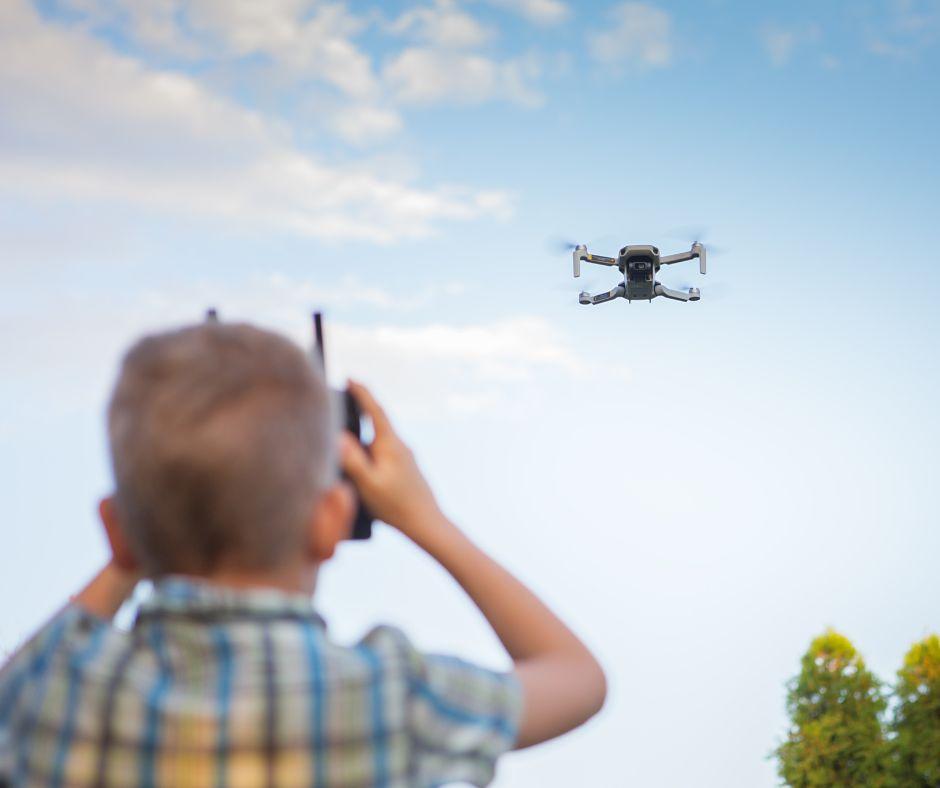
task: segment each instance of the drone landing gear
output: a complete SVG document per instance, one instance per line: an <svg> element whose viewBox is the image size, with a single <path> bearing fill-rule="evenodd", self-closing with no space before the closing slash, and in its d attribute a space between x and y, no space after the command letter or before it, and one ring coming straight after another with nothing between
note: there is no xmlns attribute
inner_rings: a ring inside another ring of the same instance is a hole
<svg viewBox="0 0 940 788"><path fill-rule="evenodd" d="M698 288L691 288L686 292L679 291L668 288L659 283L655 283L654 292L656 296L662 296L666 298L685 302L690 301L696 301L700 300L700 292Z"/></svg>
<svg viewBox="0 0 940 788"><path fill-rule="evenodd" d="M598 304L603 303L625 295L625 286L620 284L609 291L592 296L583 290L579 295L579 303L583 305Z"/></svg>

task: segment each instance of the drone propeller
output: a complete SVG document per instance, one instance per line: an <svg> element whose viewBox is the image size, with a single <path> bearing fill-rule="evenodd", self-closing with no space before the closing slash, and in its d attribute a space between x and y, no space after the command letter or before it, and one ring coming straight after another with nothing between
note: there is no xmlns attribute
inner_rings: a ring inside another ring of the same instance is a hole
<svg viewBox="0 0 940 788"><path fill-rule="evenodd" d="M696 243L700 243L706 248L707 252L715 254L723 254L729 251L724 247L713 245L709 239L710 233L706 228L700 226L689 228L680 228L666 234L667 237L685 242L690 246Z"/></svg>
<svg viewBox="0 0 940 788"><path fill-rule="evenodd" d="M557 253L568 254L569 263L566 268L567 274L563 281L559 278L550 285L552 290L565 293L568 298L575 299L571 302L576 304L576 297L579 291L587 291L593 293L608 290L616 284L616 271L602 269L595 266L582 266L580 278L571 279L570 254L581 244L564 240L559 238L554 241L553 246L552 264L553 269L558 262Z"/></svg>
<svg viewBox="0 0 940 788"><path fill-rule="evenodd" d="M725 282L702 284L702 282L696 283L691 283L687 281L683 281L678 284L663 283L668 286L686 293L693 288L699 288L702 293L702 300L706 301L722 300L727 296L729 289Z"/></svg>
<svg viewBox="0 0 940 788"><path fill-rule="evenodd" d="M616 245L617 240L616 236L612 234L606 234L601 236L596 236L589 240L574 241L567 237L557 237L551 242L550 247L553 251L560 253L571 253L580 245L584 245L593 251L598 247L604 247Z"/></svg>
<svg viewBox="0 0 940 788"><path fill-rule="evenodd" d="M579 244L570 240L558 239L552 242L551 247L554 250L560 252L573 252Z"/></svg>

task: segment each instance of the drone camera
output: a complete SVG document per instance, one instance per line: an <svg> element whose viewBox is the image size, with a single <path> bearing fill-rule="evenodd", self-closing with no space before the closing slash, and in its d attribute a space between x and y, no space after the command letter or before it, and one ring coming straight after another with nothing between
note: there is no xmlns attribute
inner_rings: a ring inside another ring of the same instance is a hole
<svg viewBox="0 0 940 788"><path fill-rule="evenodd" d="M628 279L633 282L648 282L652 281L652 260L648 258L636 258L628 262Z"/></svg>

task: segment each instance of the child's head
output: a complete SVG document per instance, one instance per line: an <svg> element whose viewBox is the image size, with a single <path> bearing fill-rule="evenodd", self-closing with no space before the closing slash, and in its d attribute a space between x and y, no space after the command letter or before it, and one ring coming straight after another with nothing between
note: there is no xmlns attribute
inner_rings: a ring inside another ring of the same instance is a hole
<svg viewBox="0 0 940 788"><path fill-rule="evenodd" d="M336 438L327 386L300 349L276 334L244 324L208 323L143 338L127 352L108 409L108 427L116 490L111 513L103 512L116 559L135 565L152 577L172 573L209 576L222 572L268 574L303 563L314 564L330 555L347 526L351 505L349 493L337 483Z"/></svg>

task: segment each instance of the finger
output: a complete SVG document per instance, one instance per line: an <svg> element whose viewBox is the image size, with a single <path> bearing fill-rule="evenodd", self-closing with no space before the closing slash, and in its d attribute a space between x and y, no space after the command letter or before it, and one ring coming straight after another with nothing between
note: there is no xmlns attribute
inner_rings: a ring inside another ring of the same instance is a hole
<svg viewBox="0 0 940 788"><path fill-rule="evenodd" d="M353 481L357 483L364 478L370 469L371 461L368 454L358 440L349 432L343 431L340 436L340 459L342 468Z"/></svg>
<svg viewBox="0 0 940 788"><path fill-rule="evenodd" d="M394 433L390 420L384 410L371 393L365 386L357 382L350 380L349 387L359 406L372 420L375 434Z"/></svg>

